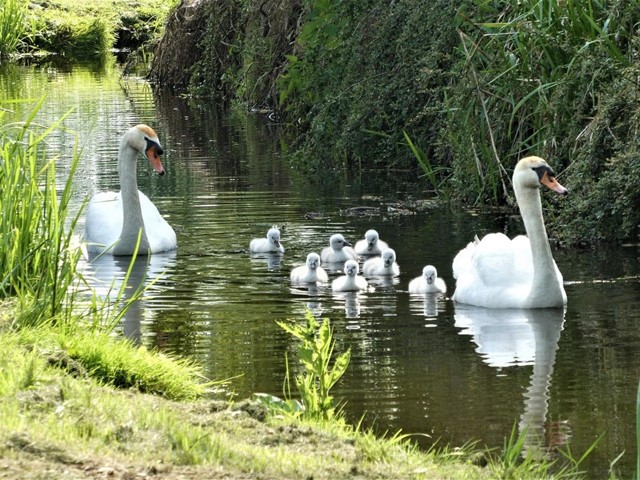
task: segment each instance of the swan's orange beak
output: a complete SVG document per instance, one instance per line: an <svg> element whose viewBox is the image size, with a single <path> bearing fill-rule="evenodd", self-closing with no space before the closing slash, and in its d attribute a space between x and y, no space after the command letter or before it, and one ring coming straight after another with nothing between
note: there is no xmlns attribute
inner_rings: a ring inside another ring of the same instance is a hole
<svg viewBox="0 0 640 480"><path fill-rule="evenodd" d="M549 174L546 170L539 182L555 192L563 195L568 194L568 190L564 187L556 180L554 176L549 175Z"/></svg>
<svg viewBox="0 0 640 480"><path fill-rule="evenodd" d="M156 172L160 175L164 175L165 172L160 158L160 155L156 146L152 145L151 147L147 149L145 153L151 165Z"/></svg>

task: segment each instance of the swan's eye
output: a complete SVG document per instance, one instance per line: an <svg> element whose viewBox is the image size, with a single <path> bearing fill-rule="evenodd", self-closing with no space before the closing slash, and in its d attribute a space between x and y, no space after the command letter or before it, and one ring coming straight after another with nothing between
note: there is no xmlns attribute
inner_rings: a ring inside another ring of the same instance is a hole
<svg viewBox="0 0 640 480"><path fill-rule="evenodd" d="M555 177L555 173L551 167L547 165L541 165L537 167L532 167L532 170L535 171L538 176L538 177L540 181L544 177L545 173L550 177Z"/></svg>
<svg viewBox="0 0 640 480"><path fill-rule="evenodd" d="M161 155L163 154L163 150L161 146L156 142L152 140L147 137L144 137L147 143L146 149L145 150L147 151L152 148L155 148L156 152L157 155Z"/></svg>

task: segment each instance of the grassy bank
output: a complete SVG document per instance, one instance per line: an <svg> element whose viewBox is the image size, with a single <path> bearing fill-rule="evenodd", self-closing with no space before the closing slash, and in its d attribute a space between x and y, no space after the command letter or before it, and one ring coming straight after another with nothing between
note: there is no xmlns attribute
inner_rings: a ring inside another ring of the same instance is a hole
<svg viewBox="0 0 640 480"><path fill-rule="evenodd" d="M503 479L581 478L576 467L562 469L549 463L522 458L522 446L517 438L506 444L504 452L482 452L469 446L454 450L444 446L424 453L412 445L410 436L397 434L383 438L346 424L337 417L329 421L277 414L263 402L248 400L229 402L222 394L203 397L196 367L152 353L141 351L127 343L99 335L76 332L71 336L51 327L13 331L7 329L14 305L0 305L0 346L3 352L0 362L0 477L5 478L30 478L39 475L52 479L95 478L245 478L410 479ZM142 381L134 382L127 388L116 388L117 376L102 376L92 359L101 350L104 364L117 364L119 357L127 358L125 370L129 370L135 362L138 370L153 371L163 370L177 389L162 385L155 395L142 393Z"/></svg>
<svg viewBox="0 0 640 480"><path fill-rule="evenodd" d="M0 377L0 455L3 459L0 475L13 478L27 478L39 472L47 471L47 478L102 478L113 475L118 478L141 474L163 478L368 478L487 478L480 469L464 462L460 454L440 455L420 453L398 441L377 439L371 434L359 433L338 424L308 424L269 417L266 409L259 404L246 401L231 404L226 401L205 400L186 402L172 401L165 396L144 394L136 390L117 389L96 380L84 366L84 360L60 360L68 354L61 347L62 341L55 332L25 330L0 334L2 353ZM128 355L140 355L130 346Z"/></svg>
<svg viewBox="0 0 640 480"><path fill-rule="evenodd" d="M101 0L86 2L75 0L38 0L31 2L20 0L8 0L0 11L0 50L6 56L11 53L34 54L39 55L46 54L73 60L94 60L101 59L113 49L131 51L141 49L150 54L153 42L161 35L168 14L176 2L156 0L147 0L143 2L132 2L125 0Z"/></svg>

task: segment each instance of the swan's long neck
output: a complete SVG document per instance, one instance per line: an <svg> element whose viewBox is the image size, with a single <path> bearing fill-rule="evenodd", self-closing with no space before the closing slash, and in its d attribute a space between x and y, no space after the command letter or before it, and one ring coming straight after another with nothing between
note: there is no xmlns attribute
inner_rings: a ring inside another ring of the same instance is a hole
<svg viewBox="0 0 640 480"><path fill-rule="evenodd" d="M132 255L135 251L141 229L142 235L138 251L139 254L147 254L149 250L149 245L145 229L142 213L136 175L136 160L138 152L127 143L126 139L123 139L119 149L118 162L118 166L123 214L123 223L120 237L113 250L113 255Z"/></svg>
<svg viewBox="0 0 640 480"><path fill-rule="evenodd" d="M517 200L531 246L534 274L528 301L534 305L550 307L560 306L564 303L562 293L544 223L539 189L519 187L515 182L514 187Z"/></svg>

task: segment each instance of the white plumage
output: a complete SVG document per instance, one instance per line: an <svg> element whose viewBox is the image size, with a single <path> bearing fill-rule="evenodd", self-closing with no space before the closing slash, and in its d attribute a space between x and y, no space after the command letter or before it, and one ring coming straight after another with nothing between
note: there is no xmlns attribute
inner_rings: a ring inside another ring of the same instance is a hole
<svg viewBox="0 0 640 480"><path fill-rule="evenodd" d="M437 276L437 271L435 267L431 265L427 265L423 269L422 275L411 280L408 287L409 293L413 294L436 293L446 293L446 286L445 281Z"/></svg>
<svg viewBox="0 0 640 480"><path fill-rule="evenodd" d="M332 290L335 292L339 292L356 291L366 289L368 285L368 283L363 277L358 275L359 271L359 266L357 261L353 260L349 260L345 262L344 269L344 275L333 280L332 285Z"/></svg>
<svg viewBox="0 0 640 480"><path fill-rule="evenodd" d="M355 253L362 256L376 255L380 255L384 249L389 248L387 243L379 239L379 235L377 231L372 228L365 233L365 238L356 242L354 249Z"/></svg>
<svg viewBox="0 0 640 480"><path fill-rule="evenodd" d="M566 294L563 287L563 280L552 255L544 223L539 188L543 185L563 195L568 191L555 180L555 174L549 165L540 157L527 157L519 161L513 173L513 186L528 237L518 236L512 240L500 233L487 234L482 240L471 242L455 256L453 263L453 274L456 279L456 288L453 298L456 302L490 308L540 308L561 307L566 304Z"/></svg>
<svg viewBox="0 0 640 480"><path fill-rule="evenodd" d="M367 259L363 265L363 274L366 276L400 276L400 271L399 267L396 261L396 255L394 249L387 248L382 251L381 256Z"/></svg>
<svg viewBox="0 0 640 480"><path fill-rule="evenodd" d="M325 270L320 265L321 260L319 255L314 252L307 254L306 264L295 268L291 271L290 276L291 282L301 284L307 283L328 282L328 276Z"/></svg>
<svg viewBox="0 0 640 480"><path fill-rule="evenodd" d="M87 250L92 253L100 253L106 251L114 255L132 255L135 251L139 236L142 231L138 250L139 254L157 253L175 249L177 245L176 235L173 229L160 214L158 210L148 197L137 189L137 157L139 153L144 153L154 169L159 175L164 175L164 170L159 156L163 153L157 135L148 125L136 125L124 134L120 145L118 157L118 167L121 192L102 192L93 196L87 206L84 239L87 244Z"/></svg>
<svg viewBox="0 0 640 480"><path fill-rule="evenodd" d="M284 253L285 250L280 241L280 230L272 226L268 231L265 238L256 238L251 240L250 245L250 251L253 253Z"/></svg>
<svg viewBox="0 0 640 480"><path fill-rule="evenodd" d="M350 259L357 260L357 256L352 248L350 243L346 241L342 234L335 234L330 237L329 247L322 248L321 255L322 264L331 263L343 263Z"/></svg>

